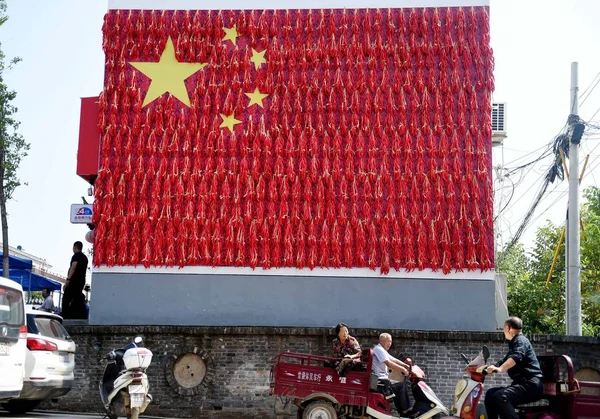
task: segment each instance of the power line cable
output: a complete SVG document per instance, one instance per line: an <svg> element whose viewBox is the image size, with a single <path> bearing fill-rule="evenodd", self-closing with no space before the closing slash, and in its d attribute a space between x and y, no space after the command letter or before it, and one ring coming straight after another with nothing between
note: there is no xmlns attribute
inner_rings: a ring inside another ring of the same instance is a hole
<svg viewBox="0 0 600 419"><path fill-rule="evenodd" d="M589 97L600 81L600 71L594 78L586 90L579 96L579 100L581 100L581 101L578 106L582 106L583 104ZM592 85L593 83L594 85L591 90L582 100L582 98L588 91ZM594 83L594 82L598 77L598 82L597 80L595 84Z"/></svg>
<svg viewBox="0 0 600 419"><path fill-rule="evenodd" d="M590 121L593 120L594 117L600 112L600 108L597 109L599 110L595 110L597 111L593 114L591 118L589 118ZM597 126L594 128L598 128Z"/></svg>
<svg viewBox="0 0 600 419"><path fill-rule="evenodd" d="M510 166L514 164L519 161L524 159L531 155L532 155L541 150L544 150L543 155L550 155L546 154L552 147L553 143L554 143L556 138L565 132L567 128L567 123L561 129L557 135L550 141L542 146L530 152L523 156L519 157L512 161L505 164L504 167ZM539 157L533 160L536 161L540 158Z"/></svg>
<svg viewBox="0 0 600 419"><path fill-rule="evenodd" d="M530 223L533 224L560 200L565 197L568 192L568 188L567 190L561 191L559 196L543 211L535 218ZM591 174L593 176L594 171L600 164L600 160L596 165L592 167L592 165L600 158L600 154L599 156L595 157L589 165L590 169L584 173L582 180ZM599 144L592 150L595 150L600 144ZM555 192L553 190L549 193ZM556 189L558 188L558 183Z"/></svg>
<svg viewBox="0 0 600 419"><path fill-rule="evenodd" d="M569 138L564 134L559 134L555 139L552 145L553 154L555 156L553 165L548 170L543 180L542 184L529 209L526 213L521 224L507 245L505 250L512 248L518 241L525 230L533 215L535 210L542 200L547 190L550 183L554 183L557 177L562 180L564 179L564 171L560 154L561 150L568 157Z"/></svg>

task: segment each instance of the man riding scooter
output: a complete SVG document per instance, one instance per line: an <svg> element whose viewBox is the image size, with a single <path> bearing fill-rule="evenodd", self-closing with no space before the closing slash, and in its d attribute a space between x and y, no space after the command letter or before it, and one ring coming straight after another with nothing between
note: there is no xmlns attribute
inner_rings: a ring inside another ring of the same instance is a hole
<svg viewBox="0 0 600 419"><path fill-rule="evenodd" d="M486 392L485 403L488 419L518 419L515 409L516 405L538 401L543 396L542 372L536 355L529 341L522 333L523 321L517 317L510 317L505 321L503 333L505 337L509 342L509 350L506 356L494 366L489 366L486 371L490 374L508 372L513 384L507 387L500 387L492 388Z"/></svg>
<svg viewBox="0 0 600 419"><path fill-rule="evenodd" d="M398 411L402 415L408 414L410 407L410 403L406 386L403 382L392 383L389 379L388 368L395 371L399 371L404 376L408 375L410 366L388 354L388 351L392 344L392 338L390 334L386 333L382 333L379 338L379 344L374 347L373 352L373 371L377 376L379 383L386 387L391 388L394 394L394 403Z"/></svg>

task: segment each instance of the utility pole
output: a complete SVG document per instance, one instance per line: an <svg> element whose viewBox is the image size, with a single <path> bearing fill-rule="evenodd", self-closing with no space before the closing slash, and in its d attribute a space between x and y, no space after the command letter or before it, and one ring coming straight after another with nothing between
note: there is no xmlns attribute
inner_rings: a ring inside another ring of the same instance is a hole
<svg viewBox="0 0 600 419"><path fill-rule="evenodd" d="M578 62L571 62L571 71L570 107L569 124L569 194L567 228L567 246L566 251L567 255L566 300L566 335L582 336L581 298L580 235L579 221L580 219L579 198L579 145L583 131L583 124L579 122L578 107Z"/></svg>

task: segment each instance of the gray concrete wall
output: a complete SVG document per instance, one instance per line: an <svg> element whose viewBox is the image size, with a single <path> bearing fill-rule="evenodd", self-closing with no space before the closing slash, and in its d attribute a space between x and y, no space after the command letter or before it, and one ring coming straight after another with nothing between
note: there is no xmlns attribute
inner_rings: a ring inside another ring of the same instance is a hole
<svg viewBox="0 0 600 419"><path fill-rule="evenodd" d="M90 325L160 325L279 326L329 327L344 321L353 327L389 329L491 331L496 330L494 280L420 279L385 278L222 275L204 275L145 273L135 274L96 272L94 276L94 287L90 310Z"/></svg>

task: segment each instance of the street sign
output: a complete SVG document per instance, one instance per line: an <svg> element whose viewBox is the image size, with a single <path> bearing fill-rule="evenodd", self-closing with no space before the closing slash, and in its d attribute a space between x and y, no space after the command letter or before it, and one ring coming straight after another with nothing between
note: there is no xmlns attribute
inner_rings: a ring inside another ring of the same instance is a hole
<svg viewBox="0 0 600 419"><path fill-rule="evenodd" d="M70 222L74 224L87 224L92 223L93 208L93 204L72 204L70 214Z"/></svg>

